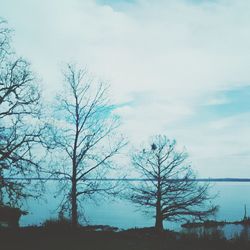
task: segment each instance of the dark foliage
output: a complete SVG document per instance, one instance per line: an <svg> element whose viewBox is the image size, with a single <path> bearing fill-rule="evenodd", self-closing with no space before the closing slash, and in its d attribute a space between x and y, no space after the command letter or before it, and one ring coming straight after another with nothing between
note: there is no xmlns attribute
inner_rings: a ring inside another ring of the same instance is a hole
<svg viewBox="0 0 250 250"><path fill-rule="evenodd" d="M1 247L4 249L13 250L65 250L69 249L74 250L86 249L91 250L118 250L133 250L131 249L141 250L196 250L200 249L205 250L248 250L250 247L250 242L237 239L229 241L216 236L207 237L200 237L189 235L181 235L166 231L164 231L160 234L155 234L153 229L135 229L116 233L114 232L92 232L81 229L63 232L47 230L44 228L24 228L15 231L11 230L0 230Z"/></svg>

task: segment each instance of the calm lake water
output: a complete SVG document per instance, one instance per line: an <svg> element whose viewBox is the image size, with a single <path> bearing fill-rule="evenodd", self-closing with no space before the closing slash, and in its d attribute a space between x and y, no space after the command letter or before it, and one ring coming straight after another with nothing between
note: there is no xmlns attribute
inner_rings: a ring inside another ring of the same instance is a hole
<svg viewBox="0 0 250 250"><path fill-rule="evenodd" d="M154 219L149 214L145 214L134 205L128 201L117 199L107 199L101 198L94 202L86 201L84 208L84 213L89 224L100 224L114 226L123 229L138 227L149 227L154 225ZM215 198L213 203L219 205L219 211L216 216L210 219L233 221L241 220L244 215L244 205L247 205L247 215L250 216L250 183L223 182L223 183L218 182L216 183L212 183L211 193L218 193L218 196ZM34 225L39 225L47 219L57 217L57 213L55 210L59 203L59 199L53 197L55 189L52 184L48 184L50 190L44 199L37 201L30 201L27 203L29 214L22 217L20 222L21 226ZM246 228L241 225L227 225L218 229L223 231L224 235L228 238L250 231L250 229ZM165 228L178 231L183 230L180 225L180 223L169 223L165 223Z"/></svg>

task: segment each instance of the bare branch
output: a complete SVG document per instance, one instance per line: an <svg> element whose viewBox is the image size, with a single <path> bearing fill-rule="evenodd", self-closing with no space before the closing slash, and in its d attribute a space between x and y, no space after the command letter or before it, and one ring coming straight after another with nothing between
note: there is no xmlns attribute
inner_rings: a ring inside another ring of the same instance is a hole
<svg viewBox="0 0 250 250"><path fill-rule="evenodd" d="M102 84L94 85L86 70L77 70L73 65L68 65L65 75L66 85L67 90L60 98L61 102L58 105L58 110L61 112L57 114L58 119L58 123L66 125L59 127L58 125L54 140L56 145L55 149L61 155L66 156L63 164L68 164L69 167L64 171L60 165L54 172L62 176L62 181L65 176L69 177L71 181L67 191L70 195L68 196L71 207L72 225L76 226L78 222L78 206L82 200L79 198L90 197L95 193L103 192L106 193L114 189L114 185L109 185L108 182L102 183L95 181L95 178L105 178L105 175L112 166L112 157L117 154L126 143L122 137L115 140L115 132L119 125L118 120L111 114L107 96L107 87ZM91 176L91 181L86 179L86 175Z"/></svg>
<svg viewBox="0 0 250 250"><path fill-rule="evenodd" d="M155 228L159 231L163 230L163 220L174 220L178 217L180 219L189 216L195 217L200 219L208 216L216 212L217 207L211 206L208 202L212 197L208 195L209 187L207 184L202 185L195 181L195 176L190 166L184 163L188 155L184 152L178 152L175 147L177 142L171 141L164 136L157 136L153 138L152 147L148 150L144 149L133 154L132 157L132 162L135 168L141 173L144 178L150 179L144 183L141 183L132 187L132 194L130 197L131 201L146 208L154 208L156 212L156 221Z"/></svg>

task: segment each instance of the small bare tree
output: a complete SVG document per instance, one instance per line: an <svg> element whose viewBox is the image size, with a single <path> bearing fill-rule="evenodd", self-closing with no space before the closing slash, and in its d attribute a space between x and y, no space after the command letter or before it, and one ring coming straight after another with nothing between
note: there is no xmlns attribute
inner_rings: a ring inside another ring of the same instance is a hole
<svg viewBox="0 0 250 250"><path fill-rule="evenodd" d="M40 112L40 94L37 86L34 80L33 74L28 63L21 58L17 58L10 48L10 31L6 25L6 21L0 21L0 203L8 203L13 205L27 196L27 192L24 192L27 182L22 182L14 180L11 178L30 176L37 168L35 161L36 157L32 154L32 150L36 144L40 141L41 131L37 123Z"/></svg>
<svg viewBox="0 0 250 250"><path fill-rule="evenodd" d="M208 195L208 184L201 184L195 181L195 176L190 166L184 162L187 157L187 153L177 151L176 146L176 142L170 140L165 136L156 136L151 143L150 148L135 152L132 157L132 162L137 171L138 171L145 180L141 183L132 187L132 194L130 198L134 203L138 204L147 210L151 208L155 208L155 228L158 232L163 230L163 221L166 220L171 221L186 218L191 216L201 219L213 214L216 210L216 208L207 202L212 198Z"/></svg>
<svg viewBox="0 0 250 250"><path fill-rule="evenodd" d="M116 136L116 131L119 126L119 121L112 113L113 108L109 103L107 96L107 87L101 83L97 85L90 79L87 71L76 69L73 65L68 65L65 75L66 85L62 92L64 92L59 98L59 102L56 111L56 117L55 126L57 131L54 135L54 141L57 149L62 157L53 173L58 176L61 181L71 181L64 184L65 201L61 204L63 209L67 205L71 215L72 227L78 226L78 214L79 216L78 206L81 200L87 197L91 197L98 192L105 192L113 188L102 183L99 179L104 179L108 171L112 165L111 159L126 143L124 139Z"/></svg>

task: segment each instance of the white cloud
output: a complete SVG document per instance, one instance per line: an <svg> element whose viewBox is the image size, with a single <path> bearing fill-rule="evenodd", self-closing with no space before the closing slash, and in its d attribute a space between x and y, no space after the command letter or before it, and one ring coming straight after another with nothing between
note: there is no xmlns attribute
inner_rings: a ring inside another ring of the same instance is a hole
<svg viewBox="0 0 250 250"><path fill-rule="evenodd" d="M209 122L206 124L195 124L186 128L180 128L172 130L170 134L175 134L179 142L183 142L186 146L193 164L197 170L199 170L200 175L214 177L214 176L223 177L245 177L249 176L250 146L250 142L249 138L250 132L250 113L234 115L226 118L222 118Z"/></svg>
<svg viewBox="0 0 250 250"><path fill-rule="evenodd" d="M208 101L204 103L204 105L211 106L219 105L228 104L230 103L230 100L228 98L224 97L219 97L221 98L213 98L206 100Z"/></svg>
<svg viewBox="0 0 250 250"><path fill-rule="evenodd" d="M233 154L234 149L227 147L232 131L237 129L241 134L243 125L239 123L234 123L234 128L225 135L215 132L219 129L224 129L227 125L218 121L211 124L205 129L196 125L190 128L185 122L186 118L191 118L197 115L199 104L218 104L218 100L211 97L215 91L234 87L250 83L249 59L250 45L250 2L246 0L233 1L217 0L196 4L189 1L159 1L139 0L134 4L124 5L121 9L106 5L97 4L94 0L79 1L75 0L61 1L5 0L0 0L1 14L15 30L14 43L18 53L28 58L32 63L35 70L42 78L48 96L53 95L56 90L60 88L60 83L62 79L60 70L64 62L75 61L81 65L87 65L90 71L111 83L112 97L116 103L129 102L136 102L136 97L140 96L139 104L120 108L116 111L124 118L124 130L129 136L132 141L143 140L153 133L164 133L181 138L179 142L198 149L203 142L202 152L194 151L192 157L205 155L204 151L209 151L220 157L211 150L212 145L216 143L216 149L226 148L225 152ZM246 142L238 133L239 149ZM221 160L222 172L227 168L227 161ZM210 172L207 169L200 172L205 174ZM198 164L206 165L201 159ZM186 133L191 135L185 139Z"/></svg>

